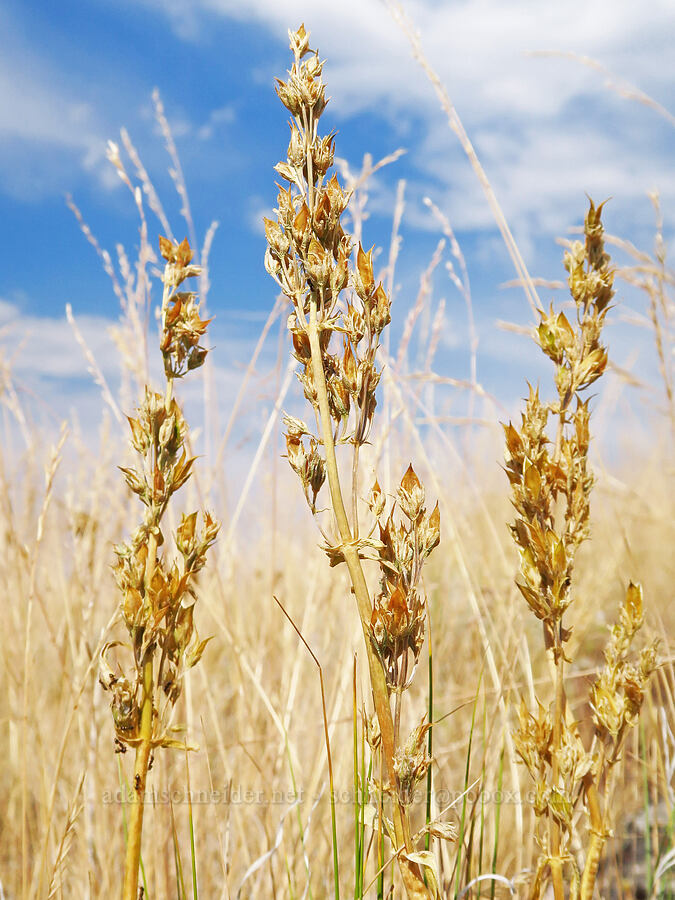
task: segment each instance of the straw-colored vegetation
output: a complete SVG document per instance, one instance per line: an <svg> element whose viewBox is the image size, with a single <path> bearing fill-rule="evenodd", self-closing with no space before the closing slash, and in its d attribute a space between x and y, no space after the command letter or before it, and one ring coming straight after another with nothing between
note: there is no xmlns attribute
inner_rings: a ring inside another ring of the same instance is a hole
<svg viewBox="0 0 675 900"><path fill-rule="evenodd" d="M573 632L562 622L575 597L573 590L574 558L590 532L590 495L594 480L588 464L590 413L586 390L603 375L608 362L607 350L601 342L603 325L614 294L614 274L604 244L601 211L591 200L584 227L585 243L575 242L565 256L570 291L575 304L576 329L563 312L542 315L536 339L555 366L556 401L542 403L538 389L531 387L520 429L506 425L506 470L511 484L516 518L511 530L520 552L520 576L516 583L532 613L542 622L544 644L553 664L554 700L549 710L540 700L535 714L521 701L515 747L537 786L533 811L548 826L545 834L538 828L537 839L543 850L530 896L539 898L549 873L556 900L565 900L565 871L569 870L570 897L591 900L606 838L610 835L609 779L621 757L628 729L637 724L647 685L657 665L656 642L642 651L638 664L627 661L631 642L644 623L642 588L630 582L617 624L613 626L604 654L606 664L590 689L590 710L594 728L593 743L587 750L579 734L578 723L567 716L565 664L571 662L564 649ZM574 809L582 805L589 819L588 847L581 867L571 847L581 822ZM556 422L553 441L546 432L550 416Z"/></svg>
<svg viewBox="0 0 675 900"><path fill-rule="evenodd" d="M146 387L137 417L129 418L132 446L140 458L139 468L121 467L128 485L147 509L130 542L116 546L115 579L122 595L120 608L131 644L108 640L101 654L100 680L104 690L111 692L116 751L135 750L133 782L128 794L129 814L124 873L123 900L135 900L138 892L138 876L148 771L159 748L188 750L188 745L174 734L181 726L171 725L172 714L182 690L185 673L200 661L208 639L198 640L194 619L196 574L205 566L207 551L215 540L220 525L206 512L202 529L197 529L197 512L182 517L174 538L182 562L169 564L157 551L166 544L161 524L171 498L189 479L195 458L186 456L187 426L173 392L174 381L203 365L208 351L200 345L209 322L201 319L193 291L177 291L186 279L200 275L200 268L192 264L193 254L186 239L179 246L160 236L160 251L166 262L162 279L164 288L161 311L161 348L166 383L163 395ZM110 651L125 647L131 650L133 671L128 675L118 661L110 663Z"/></svg>
<svg viewBox="0 0 675 900"><path fill-rule="evenodd" d="M278 167L277 221L267 220L267 266L287 298L271 311L224 430L215 433L213 353L203 351L211 229L198 249L181 171L159 97L155 99L191 241L179 242L128 135L108 154L140 212L140 247L135 267L120 244L115 264L79 219L109 273L122 311L115 331L124 377L117 397L89 357L104 405L99 453L92 458L71 426L47 453L20 402L9 365L1 367L5 426L0 459L0 503L5 639L1 645L0 898L119 897L181 898L424 897L672 898L675 824L675 673L673 666L672 322L674 274L667 264L657 197L657 240L654 254L604 234L598 207L587 210L584 241L569 244L565 259L572 310L544 312L518 254L518 272L538 316L530 333L553 363L553 384L531 387L519 422L502 427L506 414L479 384L474 353L471 380L456 382L433 375L443 311L431 293L432 275L449 247L455 265L449 269L472 312L468 272L449 223L438 213L445 236L423 274L416 303L392 295L402 201L398 205L387 263L364 247L363 201L372 162L359 174L332 175L334 137L317 132L325 101L321 64L303 27L291 35L292 69L277 91L292 117L288 156ZM613 367L602 329L623 303L618 283L638 287L663 380L651 386ZM630 424L617 412L621 398L636 389L650 406L649 442L603 459ZM257 371L264 336L288 323L290 365L280 360L272 380ZM163 265L159 332L148 326L156 252L145 204L156 218ZM241 408L263 408L259 444L238 449L231 440ZM176 379L198 367L203 378L203 433L195 433L200 406ZM443 391L468 397L466 417L439 415ZM178 516L174 494L183 484L181 508L214 508L198 529L196 514ZM398 348L386 338L390 318L409 313ZM197 277L202 308L181 283ZM306 403L288 389L293 365ZM285 408L285 448L275 444ZM138 498L147 510L139 527Z"/></svg>

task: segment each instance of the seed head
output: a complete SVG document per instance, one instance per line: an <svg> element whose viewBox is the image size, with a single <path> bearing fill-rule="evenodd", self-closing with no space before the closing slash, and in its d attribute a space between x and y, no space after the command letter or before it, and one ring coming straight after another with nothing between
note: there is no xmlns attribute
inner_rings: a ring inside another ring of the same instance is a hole
<svg viewBox="0 0 675 900"><path fill-rule="evenodd" d="M423 514L424 510L425 492L415 472L411 463L403 476L398 493L398 500L400 508L404 513L413 523L417 523Z"/></svg>
<svg viewBox="0 0 675 900"><path fill-rule="evenodd" d="M411 732L404 745L397 750L394 760L394 769L397 777L399 797L403 804L408 806L412 801L415 787L425 776L434 759L428 754L426 742L426 735L430 727L425 715L418 726Z"/></svg>

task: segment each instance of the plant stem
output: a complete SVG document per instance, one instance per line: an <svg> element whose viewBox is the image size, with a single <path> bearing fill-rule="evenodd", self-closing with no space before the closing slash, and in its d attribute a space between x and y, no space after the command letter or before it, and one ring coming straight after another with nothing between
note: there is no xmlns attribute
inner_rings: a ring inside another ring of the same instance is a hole
<svg viewBox="0 0 675 900"><path fill-rule="evenodd" d="M138 888L138 871L141 847L146 780L152 746L153 717L154 709L154 679L153 648L148 648L143 666L143 699L141 709L140 743L137 747L134 768L133 797L131 804L125 862L123 900L137 900ZM154 571L157 549L157 534L151 530L148 539L148 550L144 580L146 603Z"/></svg>
<svg viewBox="0 0 675 900"><path fill-rule="evenodd" d="M556 665L555 702L553 726L552 767L552 788L558 791L559 767L559 757L565 704L563 675L564 671L564 659L561 640L562 622L556 624L555 667ZM555 900L564 900L563 866L560 856L561 841L560 824L551 816L549 833L552 858L550 862L553 888Z"/></svg>
<svg viewBox="0 0 675 900"><path fill-rule="evenodd" d="M342 549L350 576L363 629L376 711L381 731L385 760L390 779L395 785L395 775L393 770L394 744L394 730L385 675L382 665L372 646L369 634L369 623L372 610L369 593L357 549L352 544L352 535L343 500L332 431L325 376L319 343L317 320L317 300L313 295L310 301L309 335L312 357L312 374L318 398L322 436L326 458L327 477L330 489L332 505L339 533L343 544Z"/></svg>
<svg viewBox="0 0 675 900"><path fill-rule="evenodd" d="M358 505L358 476L359 456L360 444L355 443L353 451L352 462L352 517L354 536L357 540L359 536Z"/></svg>
<svg viewBox="0 0 675 900"><path fill-rule="evenodd" d="M564 692L564 655L562 641L562 619L556 623L554 658L556 672L555 683L555 701L553 725L552 770L552 788L558 791L559 767L559 756L562 733L565 701ZM555 900L564 900L563 866L560 856L561 841L560 824L551 816L549 830L550 847L552 858L550 864ZM554 453L554 460L558 463L562 449L562 443L566 421L567 408L573 394L569 390L567 397L560 396L560 405Z"/></svg>
<svg viewBox="0 0 675 900"><path fill-rule="evenodd" d="M356 653L353 660L353 679L352 684L353 692L352 696L353 708L353 780L355 821L354 826L355 861L354 896L355 900L362 894L360 854L360 830L359 826L360 818L359 787L358 727L357 710L357 686L356 682L357 672Z"/></svg>
<svg viewBox="0 0 675 900"><path fill-rule="evenodd" d="M389 695L384 668L373 647L370 637L369 625L372 612L371 600L357 548L354 544L341 490L322 355L320 346L317 316L317 296L314 291L310 296L310 315L308 330L311 352L312 374L318 402L320 423L326 461L326 469L333 509L342 544L342 550L349 573L363 630L374 702L379 724L385 763L390 784L395 790L397 781L394 765L395 746L393 721L389 700ZM429 897L418 866L399 856L399 863L408 897ZM395 836L398 850L411 850L406 812L399 799L395 797L393 805Z"/></svg>
<svg viewBox="0 0 675 900"><path fill-rule="evenodd" d="M581 883L580 900L592 900L595 882L601 857L606 840L603 818L600 803L600 796L590 772L584 781L585 793L589 811L591 826L590 841Z"/></svg>
<svg viewBox="0 0 675 900"><path fill-rule="evenodd" d="M432 638L431 620L428 608L427 611L428 635L428 684L427 715L429 724L434 722L433 671ZM428 827L431 821L431 811L433 776L433 766L429 766L427 771L426 784L427 793L425 811L425 825ZM433 758L433 726L429 728L427 736L427 751L430 758ZM428 851L430 847L430 834L428 829L425 834L425 850Z"/></svg>
<svg viewBox="0 0 675 900"><path fill-rule="evenodd" d="M141 742L137 749L134 770L133 800L131 804L125 864L123 900L137 900L138 888L138 870L140 857L146 781L152 743L153 707L153 663L152 657L144 664L144 695L141 713Z"/></svg>

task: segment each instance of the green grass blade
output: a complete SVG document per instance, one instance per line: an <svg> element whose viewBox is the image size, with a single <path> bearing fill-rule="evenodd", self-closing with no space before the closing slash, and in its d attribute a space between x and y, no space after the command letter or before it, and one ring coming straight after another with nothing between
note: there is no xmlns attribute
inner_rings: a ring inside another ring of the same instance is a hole
<svg viewBox="0 0 675 900"><path fill-rule="evenodd" d="M176 827L173 807L173 803L170 802L171 821L174 856L175 871L176 877L176 891L178 900L187 900L183 871L182 862Z"/></svg>
<svg viewBox="0 0 675 900"><path fill-rule="evenodd" d="M496 804L495 817L495 830L492 863L492 872L496 873L498 855L499 835L502 794L503 775L504 767L504 747L502 747L499 764ZM490 900L494 900L496 883L493 881L491 887Z"/></svg>
<svg viewBox="0 0 675 900"><path fill-rule="evenodd" d="M483 667L481 667L476 693L473 704L471 725L468 744L465 772L462 807L458 838L458 846L455 870L456 874L454 899L459 898L461 872L462 852L466 821L467 801L467 794L468 790L473 736L475 725L475 719L483 672Z"/></svg>
<svg viewBox="0 0 675 900"><path fill-rule="evenodd" d="M478 864L478 876L482 875L483 871L483 851L485 827L485 795L481 788L480 828L479 833ZM486 763L487 741L487 704L484 700L483 731L483 749L482 784L486 783ZM478 900L481 895L481 884L479 881L478 892Z"/></svg>
<svg viewBox="0 0 675 900"><path fill-rule="evenodd" d="M296 811L299 832L308 883L308 894L309 900L312 900L311 879L307 853L305 832L302 822L302 815L298 804ZM298 793L297 784L294 771L291 752L286 730L284 727L284 742L289 771L293 790L293 795L297 797ZM290 869L289 871L289 880L290 878Z"/></svg>
<svg viewBox="0 0 675 900"><path fill-rule="evenodd" d="M650 810L649 781L647 763L647 752L646 741L643 722L640 722L640 752L643 776L643 799L645 822L645 845L644 849L645 857L645 869L647 880L647 896L652 896L653 878L650 820Z"/></svg>
<svg viewBox="0 0 675 900"><path fill-rule="evenodd" d="M384 865L385 855L384 836L382 824L382 793L380 789L378 793L378 865L377 896L378 900L384 900ZM379 765L380 785L382 782L382 749L380 745L379 752Z"/></svg>
<svg viewBox="0 0 675 900"><path fill-rule="evenodd" d="M192 882L193 900L198 900L197 868L194 831L193 810L191 799L191 789L189 763L188 751L186 750L185 754L186 764L186 772L188 796L188 804L189 826L190 838L191 860Z"/></svg>
<svg viewBox="0 0 675 900"><path fill-rule="evenodd" d="M361 734L361 786L360 809L360 845L361 849L360 858L361 892L361 898L363 894L365 874L366 854L366 843L365 810L369 800L368 789L372 774L372 757L369 761L368 770L366 774L365 756L365 730L362 725Z"/></svg>

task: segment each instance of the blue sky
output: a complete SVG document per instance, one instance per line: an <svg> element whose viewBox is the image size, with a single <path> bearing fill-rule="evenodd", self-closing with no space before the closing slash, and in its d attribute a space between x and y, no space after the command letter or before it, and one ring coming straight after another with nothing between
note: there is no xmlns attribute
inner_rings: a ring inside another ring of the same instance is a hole
<svg viewBox="0 0 675 900"><path fill-rule="evenodd" d="M158 87L178 147L199 240L215 218L219 223L211 255L209 312L214 315L212 365L223 415L275 296L274 286L264 270L261 219L274 206L274 164L286 153L287 117L273 90L273 78L288 67L287 29L304 21L327 64L324 73L331 101L323 119L325 130L338 129L337 153L357 170L366 151L377 159L402 147L407 153L373 177L364 240L382 247L386 259L397 181L406 179L402 240L396 279L398 333L441 233L423 200L429 195L451 222L466 258L478 330L478 378L509 408L522 393L523 379L547 371L525 339L498 330L498 318L527 325L532 317L523 292L499 286L515 275L483 194L402 31L380 0L344 0L340 4L289 0L64 0L60 2L0 0L3 52L0 62L0 214L4 263L0 294L0 347L31 415L54 423L73 409L85 424L100 418L100 397L64 316L68 302L110 385L118 384L118 357L106 329L119 318L119 306L94 251L85 240L63 197L70 193L102 245L112 251L120 241L132 260L138 243L138 217L131 197L106 158L106 142L126 127L180 237L185 232L150 94ZM592 57L623 81L638 87L671 112L675 112L675 10L671 2L502 0L418 0L404 4L467 129L533 276L563 277L556 237L582 221L586 191L599 200L612 195L606 218L609 230L651 250L654 216L646 191L660 190L668 244L672 245L675 186L673 121L607 87L603 74L559 55L531 56L531 51L571 52ZM432 314L446 301L436 367L441 373L465 379L470 374L465 304L440 264L433 277ZM619 321L623 309L643 313L642 300L628 293L610 334L615 360L653 378L654 355L644 333ZM277 361L276 331L260 358L262 375ZM161 228L148 213L153 241Z"/></svg>

